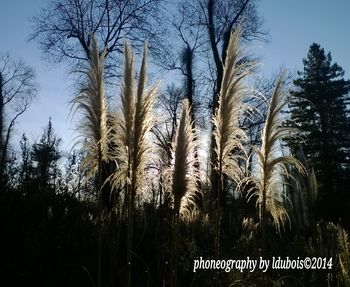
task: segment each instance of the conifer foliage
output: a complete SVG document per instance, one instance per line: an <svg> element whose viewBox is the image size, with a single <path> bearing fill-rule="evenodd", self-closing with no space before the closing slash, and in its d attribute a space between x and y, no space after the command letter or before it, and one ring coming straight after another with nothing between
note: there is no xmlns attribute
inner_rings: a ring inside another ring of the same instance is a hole
<svg viewBox="0 0 350 287"><path fill-rule="evenodd" d="M332 210L340 207L331 206L334 201L334 194L336 193L340 196L345 196L344 193L348 186L348 179L350 168L350 160L349 156L350 148L350 133L349 108L346 104L349 99L350 81L344 79L344 70L337 64L332 62L332 58L330 53L326 54L324 50L319 44L313 43L310 47L307 56L303 61L304 66L304 70L298 73L299 78L294 81L295 89L291 92L289 106L291 119L287 123L288 126L299 129L299 137L289 138L288 143L294 153L298 151L300 145L315 172L319 186L321 201L325 202L328 201L326 209L337 218Z"/></svg>

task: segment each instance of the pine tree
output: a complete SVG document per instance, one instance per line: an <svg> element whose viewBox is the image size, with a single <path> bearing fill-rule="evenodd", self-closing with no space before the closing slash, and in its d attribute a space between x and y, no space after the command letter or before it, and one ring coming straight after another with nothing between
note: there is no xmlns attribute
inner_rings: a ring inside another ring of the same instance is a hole
<svg viewBox="0 0 350 287"><path fill-rule="evenodd" d="M45 192L48 191L47 189L54 191L57 184L57 181L60 174L60 171L58 166L58 162L61 157L61 154L59 150L61 139L56 135L50 117L48 125L45 128L39 143L34 144L32 149L31 156L33 160L34 164L34 176L37 181L39 189Z"/></svg>
<svg viewBox="0 0 350 287"><path fill-rule="evenodd" d="M294 153L302 146L305 154L315 171L319 186L321 201L326 202L330 198L334 198L334 193L340 194L345 190L347 174L349 174L349 157L350 145L349 132L350 128L349 119L349 111L346 105L350 88L350 81L343 79L344 71L340 66L332 62L332 58L330 52L326 55L324 49L319 44L313 43L310 47L307 57L303 60L304 70L298 73L299 78L294 81L296 89L290 93L290 102L289 107L291 115L291 119L286 122L288 126L298 129L300 137L296 138L289 138L288 144ZM328 213L331 205L327 204ZM323 211L322 215L326 215Z"/></svg>

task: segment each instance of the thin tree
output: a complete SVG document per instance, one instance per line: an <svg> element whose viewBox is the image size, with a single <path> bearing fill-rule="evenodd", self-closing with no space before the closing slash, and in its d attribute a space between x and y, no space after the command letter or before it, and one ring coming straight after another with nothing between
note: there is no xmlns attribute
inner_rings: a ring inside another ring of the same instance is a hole
<svg viewBox="0 0 350 287"><path fill-rule="evenodd" d="M225 195L224 184L224 176L227 176L237 183L241 180L243 173L241 165L242 153L244 150L243 144L246 137L245 133L239 126L239 118L244 110L243 98L246 92L244 81L249 74L249 62L240 62L242 55L242 49L239 47L240 43L240 30L238 28L231 36L229 45L227 51L227 56L223 71L223 78L216 111L213 118L215 150L217 161L211 163L219 176L219 180L216 191L217 195L216 205L215 242L215 252L218 257L219 253L220 231L220 224Z"/></svg>
<svg viewBox="0 0 350 287"><path fill-rule="evenodd" d="M102 270L102 203L101 189L103 184L102 172L103 162L107 160L108 143L107 138L108 131L107 124L107 107L104 84L104 58L105 52L100 53L97 42L94 36L90 34L90 55L89 67L84 71L87 78L86 86L82 88L80 92L72 102L72 108L83 113L78 130L80 131L83 142L84 149L87 151L86 156L83 161L83 167L88 170L88 177L95 177L97 198L98 204L98 226L99 230L98 241L98 264L97 268L98 278L98 286L100 287L102 283L102 278L101 274Z"/></svg>
<svg viewBox="0 0 350 287"><path fill-rule="evenodd" d="M147 135L153 125L152 108L155 101L157 85L152 86L149 90L145 90L147 65L147 50L144 46L143 57L137 87L135 87L134 66L134 55L132 50L128 44L125 44L125 56L124 77L121 96L122 108L122 116L115 116L114 126L116 131L115 136L116 149L113 154L114 158L119 165L119 168L110 178L113 188L124 187L125 191L125 200L127 211L127 233L126 240L127 244L126 253L126 260L128 273L126 286L131 286L132 250L133 228L133 221L136 195L143 190L145 179L145 169L149 159L150 147L147 139Z"/></svg>

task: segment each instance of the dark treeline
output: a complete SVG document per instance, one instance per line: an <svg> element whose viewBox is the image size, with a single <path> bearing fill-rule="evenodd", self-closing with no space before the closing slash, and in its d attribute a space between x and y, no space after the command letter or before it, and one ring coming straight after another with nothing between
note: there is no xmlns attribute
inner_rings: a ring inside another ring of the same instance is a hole
<svg viewBox="0 0 350 287"><path fill-rule="evenodd" d="M162 1L87 1L55 0L34 19L33 37L53 60L68 59L79 72L79 89L71 102L72 111L78 119L77 133L81 140L67 158L62 156L61 141L50 119L38 142L31 142L23 134L17 152L11 139L15 122L27 109L36 93L33 71L22 62L3 56L0 69L0 223L1 286L314 286L350 286L350 243L348 239L350 194L350 120L349 103L350 81L344 78L344 71L319 44L313 43L303 61L304 69L293 78L287 72L281 72L272 79L256 83L253 89L249 80L256 72L256 60L243 49L249 42L266 38L254 1L235 1L231 6L224 1L181 1L168 10L176 16L170 25L165 25L161 16ZM247 259L247 255L252 259L278 257L296 259L319 257L326 258L321 269L269 269L265 272L257 268L254 272L235 270L193 270L195 259ZM152 60L167 70L179 70L184 82L162 88L158 84L147 86L147 45L141 48L147 39ZM159 27L173 31L179 41L174 49L169 48ZM112 98L106 81L114 81L116 74L119 87ZM208 150L202 149L202 133L210 142ZM115 109L112 101L114 96L121 104ZM203 59L208 61L208 67L203 67Z"/></svg>

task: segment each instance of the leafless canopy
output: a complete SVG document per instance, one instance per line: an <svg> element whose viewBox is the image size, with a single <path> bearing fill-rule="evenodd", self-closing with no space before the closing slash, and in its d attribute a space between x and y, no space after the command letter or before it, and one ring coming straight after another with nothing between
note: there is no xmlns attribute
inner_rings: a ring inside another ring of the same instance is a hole
<svg viewBox="0 0 350 287"><path fill-rule="evenodd" d="M12 118L18 113L23 113L27 108L32 101L36 93L35 74L32 68L27 65L21 60L10 57L10 55L6 54L0 58L1 91L1 95L2 105L7 107L7 111L5 112L8 116Z"/></svg>
<svg viewBox="0 0 350 287"><path fill-rule="evenodd" d="M159 5L162 0L55 0L50 2L50 5L33 18L34 27L30 39L35 40L39 43L43 51L53 60L59 62L66 59L82 61L86 60L90 58L89 45L89 33L93 33L101 47L100 50L106 49L105 56L112 54L118 55L122 53L124 40L127 39L135 46L142 46L145 39L151 46L156 39L161 26L156 24L159 19L158 15Z"/></svg>
<svg viewBox="0 0 350 287"><path fill-rule="evenodd" d="M0 176L2 180L3 173L6 167L7 154L11 133L18 117L22 115L28 108L36 94L35 75L33 70L22 61L17 59L11 58L8 54L0 57L0 153L1 151L0 160Z"/></svg>

